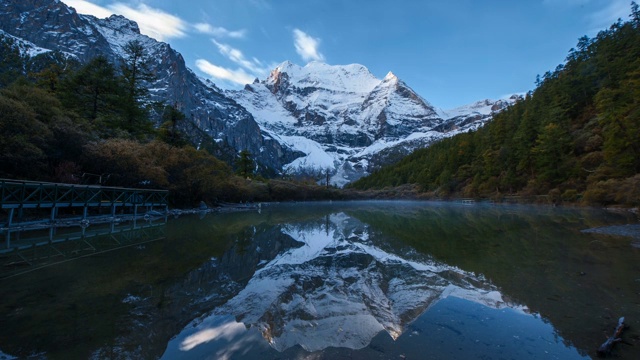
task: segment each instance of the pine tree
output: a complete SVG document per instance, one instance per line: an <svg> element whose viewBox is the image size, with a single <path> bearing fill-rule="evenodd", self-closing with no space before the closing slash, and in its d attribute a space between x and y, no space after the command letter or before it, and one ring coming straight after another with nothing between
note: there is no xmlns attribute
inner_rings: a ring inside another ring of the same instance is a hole
<svg viewBox="0 0 640 360"><path fill-rule="evenodd" d="M125 118L131 131L136 131L141 125L144 129L144 123L147 119L147 113L145 105L149 92L145 84L155 78L150 68L150 60L142 43L137 40L133 40L124 45L125 60L121 68L125 89L123 96L123 103L125 114Z"/></svg>
<svg viewBox="0 0 640 360"><path fill-rule="evenodd" d="M95 120L101 115L111 114L115 113L120 105L118 103L118 97L122 92L122 86L117 79L115 69L111 63L103 56L98 56L92 60L71 76L63 84L63 93L61 96L66 104L74 109L82 116L90 120Z"/></svg>
<svg viewBox="0 0 640 360"><path fill-rule="evenodd" d="M159 135L162 140L171 145L178 146L182 146L187 144L187 142L179 128L185 120L186 116L174 106L167 105L164 108L162 116L163 123L161 126Z"/></svg>
<svg viewBox="0 0 640 360"><path fill-rule="evenodd" d="M237 171L239 175L245 178L249 178L253 175L254 171L254 162L251 154L247 149L240 151L238 162L238 169Z"/></svg>
<svg viewBox="0 0 640 360"><path fill-rule="evenodd" d="M566 180L569 171L567 163L571 148L569 135L563 127L555 123L549 123L544 128L536 140L536 146L531 150L535 158L540 180L546 182L551 186Z"/></svg>
<svg viewBox="0 0 640 360"><path fill-rule="evenodd" d="M630 15L632 23L636 29L640 24L640 8L636 2L632 1L631 5L631 9L632 11Z"/></svg>
<svg viewBox="0 0 640 360"><path fill-rule="evenodd" d="M0 33L0 88L7 86L19 78L22 74L23 69L25 68L26 60L21 54L19 49L15 45L15 40Z"/></svg>

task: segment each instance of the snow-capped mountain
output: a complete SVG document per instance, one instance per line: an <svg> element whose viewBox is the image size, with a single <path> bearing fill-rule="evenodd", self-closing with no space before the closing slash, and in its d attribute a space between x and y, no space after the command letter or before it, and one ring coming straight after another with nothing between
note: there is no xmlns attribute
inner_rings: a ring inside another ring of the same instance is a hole
<svg viewBox="0 0 640 360"><path fill-rule="evenodd" d="M331 183L341 186L366 174L376 167L395 161L417 148L426 146L432 142L459 132L477 128L490 119L491 115L517 100L516 98L496 101L486 100L468 106L446 111L436 108L416 93L410 87L391 72L382 80L378 79L363 65L355 64L340 66L333 66L317 62L312 62L302 67L287 61L276 67L266 79L247 85L242 91L227 91L228 95L251 112L260 126L269 136L285 146L304 155L283 166L284 173L306 174L323 178L328 171L332 176Z"/></svg>
<svg viewBox="0 0 640 360"><path fill-rule="evenodd" d="M147 86L151 91L151 101L162 101L167 104L176 105L200 130L191 133L192 137L209 136L219 143L224 143L237 150L247 149L253 153L256 160L267 167L280 168L283 162L290 162L292 155L278 143L264 137L259 126L248 111L226 96L211 82L200 78L186 66L183 57L168 44L160 42L141 34L136 23L121 16L114 15L103 20L89 15L82 15L58 0L2 0L0 4L0 30L24 43L30 43L37 52L26 52L29 56L48 51L58 51L72 55L83 64L100 55L119 65L124 59L123 46L132 40L139 41L152 61L151 69L157 79Z"/></svg>
<svg viewBox="0 0 640 360"><path fill-rule="evenodd" d="M485 101L449 111L438 110L390 72L384 79L378 79L364 66L358 64L335 66L314 62L302 67L287 61L276 67L267 78L247 85L243 90L224 92L211 82L200 78L186 66L183 57L169 45L141 34L136 23L121 16L114 16L104 19L78 13L58 0L1 0L0 8L0 36L11 37L20 48L22 55L32 57L55 50L84 64L100 54L117 65L124 60L123 46L133 40L141 42L153 63L151 68L157 79L148 85L153 100L177 106L194 126L186 129L194 142L209 136L224 148L234 151L248 150L262 167L280 173L324 179L330 174L332 184L342 186L369 173L377 167L396 161L413 150L454 134L481 126L496 112L517 99Z"/></svg>

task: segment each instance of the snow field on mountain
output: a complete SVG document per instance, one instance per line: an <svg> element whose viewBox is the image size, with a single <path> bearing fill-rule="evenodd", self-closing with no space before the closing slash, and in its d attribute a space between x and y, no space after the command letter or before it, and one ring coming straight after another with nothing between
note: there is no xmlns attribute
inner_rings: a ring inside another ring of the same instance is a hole
<svg viewBox="0 0 640 360"><path fill-rule="evenodd" d="M274 71L287 73L292 80L291 84L299 88L312 87L320 87L327 90L339 92L352 93L367 93L373 90L380 82L367 68L359 64L353 64L341 66L334 66L319 62L310 62L306 66L302 67L287 61L279 65Z"/></svg>

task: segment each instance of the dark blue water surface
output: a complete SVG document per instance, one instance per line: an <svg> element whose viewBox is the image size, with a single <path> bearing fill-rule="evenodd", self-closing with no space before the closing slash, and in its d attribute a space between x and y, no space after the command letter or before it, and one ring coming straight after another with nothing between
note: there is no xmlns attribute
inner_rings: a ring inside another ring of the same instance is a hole
<svg viewBox="0 0 640 360"><path fill-rule="evenodd" d="M335 203L265 204L251 211L204 214L117 224L7 234L0 246L0 358L223 359L576 359L595 357L598 346L611 335L620 315L630 326L611 354L624 359L640 359L640 254L632 227L617 227L617 235L606 235L606 231L584 232L589 229L638 223L634 214L583 209L420 202L349 202Z"/></svg>

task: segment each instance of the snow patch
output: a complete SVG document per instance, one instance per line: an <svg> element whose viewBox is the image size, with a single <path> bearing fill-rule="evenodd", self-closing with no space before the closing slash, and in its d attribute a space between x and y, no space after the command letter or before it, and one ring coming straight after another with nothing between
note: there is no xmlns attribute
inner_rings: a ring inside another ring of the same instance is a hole
<svg viewBox="0 0 640 360"><path fill-rule="evenodd" d="M0 350L0 360L16 360L19 358L5 353Z"/></svg>

